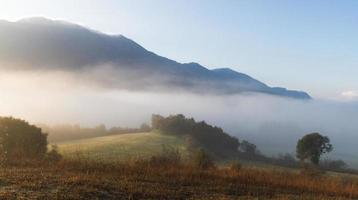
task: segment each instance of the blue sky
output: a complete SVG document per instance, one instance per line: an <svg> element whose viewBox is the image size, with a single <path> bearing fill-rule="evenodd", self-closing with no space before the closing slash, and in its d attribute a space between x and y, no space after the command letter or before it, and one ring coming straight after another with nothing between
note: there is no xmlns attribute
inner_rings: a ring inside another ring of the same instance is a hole
<svg viewBox="0 0 358 200"><path fill-rule="evenodd" d="M282 86L294 89L304 90L319 98L350 98L358 95L358 66L358 25L358 1L339 1L327 0L323 1L257 0L214 0L210 1L198 0L137 0L35 0L31 1L9 0L1 0L0 19L15 20L27 17L39 16L70 21L104 32L112 34L122 34L136 41L143 46L156 53L181 62L198 62L210 68L221 67L229 67L252 76L273 86Z"/></svg>

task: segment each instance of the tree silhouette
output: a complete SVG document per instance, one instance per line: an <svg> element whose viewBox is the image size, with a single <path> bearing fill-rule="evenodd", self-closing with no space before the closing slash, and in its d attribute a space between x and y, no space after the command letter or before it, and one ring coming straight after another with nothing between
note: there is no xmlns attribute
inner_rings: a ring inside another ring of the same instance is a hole
<svg viewBox="0 0 358 200"><path fill-rule="evenodd" d="M321 155L332 151L333 147L328 137L320 135L319 133L312 133L306 135L297 142L296 150L296 154L297 158L301 160L301 162L303 162L307 159L308 159L314 164L318 166Z"/></svg>

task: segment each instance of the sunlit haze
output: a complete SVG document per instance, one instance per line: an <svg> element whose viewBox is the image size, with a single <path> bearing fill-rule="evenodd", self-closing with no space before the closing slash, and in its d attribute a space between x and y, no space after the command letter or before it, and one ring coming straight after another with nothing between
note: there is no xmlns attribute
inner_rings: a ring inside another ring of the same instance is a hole
<svg viewBox="0 0 358 200"><path fill-rule="evenodd" d="M273 199L358 199L358 36L358 0L109 0L0 0L0 199L114 199Z"/></svg>

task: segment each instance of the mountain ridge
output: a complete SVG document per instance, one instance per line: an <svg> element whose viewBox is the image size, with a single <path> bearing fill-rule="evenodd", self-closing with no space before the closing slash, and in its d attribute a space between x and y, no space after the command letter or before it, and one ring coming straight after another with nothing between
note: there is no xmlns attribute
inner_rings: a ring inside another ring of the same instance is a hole
<svg viewBox="0 0 358 200"><path fill-rule="evenodd" d="M199 93L226 94L235 94L246 92L262 93L299 99L312 99L306 92L290 90L282 87L271 87L247 75L228 68L209 69L197 63L180 63L147 50L133 40L121 35L108 35L82 26L67 22L42 18L31 18L14 22L0 21L0 60L10 63L19 63L20 68L36 70L51 70L56 69L72 71L86 70L94 68L99 68L104 65L110 65L114 70L107 76L112 76L110 84L123 89L156 89L160 90L171 89L179 89Z"/></svg>

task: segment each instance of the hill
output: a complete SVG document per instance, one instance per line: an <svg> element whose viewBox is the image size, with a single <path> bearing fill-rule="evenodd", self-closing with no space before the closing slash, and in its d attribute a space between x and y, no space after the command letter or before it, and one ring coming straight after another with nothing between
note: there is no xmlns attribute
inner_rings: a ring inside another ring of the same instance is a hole
<svg viewBox="0 0 358 200"><path fill-rule="evenodd" d="M296 170L288 170L282 167L272 166L262 166L251 167L236 162L229 162L222 166L215 165L200 150L188 159L181 159L173 154L162 154L162 145L177 147L183 156L189 152L186 148L186 137L170 134L162 134L155 132L145 132L106 136L86 139L75 140L59 143L59 149L64 156L62 160L43 159L39 160L24 160L11 164L3 163L0 167L1 182L0 193L0 199L323 199L358 199L358 180L356 176L338 173L333 174L314 171L309 171L314 173L300 173ZM165 118L154 115L158 128L171 127L171 131L179 133L183 129L173 129L173 125L179 121L205 125L192 120L183 118L179 115ZM207 131L220 129L206 125ZM211 165L201 165L205 162Z"/></svg>
<svg viewBox="0 0 358 200"><path fill-rule="evenodd" d="M161 145L168 144L179 147L185 153L184 142L180 138L156 133L135 133L112 136L99 137L90 139L77 140L58 144L66 159L60 162L50 165L23 166L2 168L1 173L4 187L0 187L0 199L32 198L37 199L278 199L354 199L358 197L357 188L357 177L346 174L338 174L313 177L300 174L296 171L274 166L249 167L245 164L242 168L222 167L205 169L197 168L190 163L165 164L153 165L142 159L144 157L155 154L161 150ZM104 159L110 159L115 162L108 162ZM138 158L140 154L145 156Z"/></svg>
<svg viewBox="0 0 358 200"><path fill-rule="evenodd" d="M77 159L77 157L106 162L119 161L124 161L128 159L145 158L161 153L163 146L172 147L177 148L183 155L187 154L184 138L152 132L148 132L146 133L133 133L99 137L97 137L88 139L74 140L57 144L61 153L62 153L65 158L73 159Z"/></svg>
<svg viewBox="0 0 358 200"><path fill-rule="evenodd" d="M76 25L61 21L56 21L40 18L33 18L16 22L0 21L0 60L3 68L9 69L54 70L62 70L84 76L105 87L133 90L168 91L188 91L198 93L221 94L235 94L243 92L255 92L301 99L310 99L311 97L305 92L289 90L278 87L271 87L245 74L240 73L228 68L222 68L211 70L197 63L180 63L158 55L147 50L132 40L121 35L108 35Z"/></svg>

